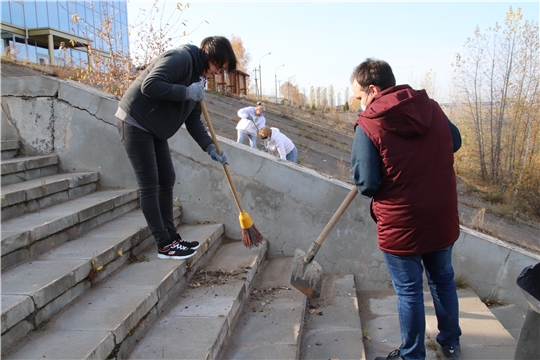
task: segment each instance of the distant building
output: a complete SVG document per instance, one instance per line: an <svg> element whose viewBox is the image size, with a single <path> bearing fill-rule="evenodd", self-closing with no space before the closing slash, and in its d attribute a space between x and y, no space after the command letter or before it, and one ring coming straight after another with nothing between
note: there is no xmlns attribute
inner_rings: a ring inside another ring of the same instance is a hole
<svg viewBox="0 0 540 360"><path fill-rule="evenodd" d="M18 59L36 63L63 65L69 59L76 64L88 61L88 46L105 55L111 52L121 51L126 57L129 53L129 46L127 8L127 0L119 1L49 0L1 0L1 49L3 54L9 48L11 54ZM107 17L113 20L110 33L114 38L112 50L100 38L97 33L102 27L103 20ZM61 50L61 46L65 46L67 50Z"/></svg>

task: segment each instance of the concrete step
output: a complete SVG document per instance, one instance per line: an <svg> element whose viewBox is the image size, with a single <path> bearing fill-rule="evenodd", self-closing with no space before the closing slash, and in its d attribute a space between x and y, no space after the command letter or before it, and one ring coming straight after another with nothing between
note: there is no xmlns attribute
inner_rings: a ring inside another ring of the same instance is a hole
<svg viewBox="0 0 540 360"><path fill-rule="evenodd" d="M513 359L516 346L516 341L512 336L501 324L489 309L472 290L468 289L458 290L460 313L460 325L462 330L461 343L461 360L484 359ZM365 337L364 344L366 351L366 359L373 359L378 356L386 356L393 350L399 348L401 340L397 310L397 296L392 289L375 291L362 291L358 293L360 308L360 315ZM426 360L434 360L444 358L435 339L438 331L431 295L427 290L424 295L426 314Z"/></svg>
<svg viewBox="0 0 540 360"><path fill-rule="evenodd" d="M96 190L98 186L99 177L99 173L95 172L82 172L78 173L73 173L57 174L24 181L2 186L0 190L1 200L1 215L3 220L7 220L26 213L35 211L87 194Z"/></svg>
<svg viewBox="0 0 540 360"><path fill-rule="evenodd" d="M223 358L223 351L232 333L233 329L253 287L253 280L267 253L267 242L256 248L246 249L241 241L228 241L221 246L207 263L189 281L190 287L184 290L180 295L159 318L134 348L129 355L121 358L132 359L218 359Z"/></svg>
<svg viewBox="0 0 540 360"><path fill-rule="evenodd" d="M2 271L9 268L43 254L63 242L74 239L93 228L130 211L138 207L138 190L128 189L106 190L93 193L52 206L43 211L25 214L13 219L2 221L1 226L1 265Z"/></svg>
<svg viewBox="0 0 540 360"><path fill-rule="evenodd" d="M9 159L16 157L20 153L19 146L19 141L17 140L1 140L1 158L2 160Z"/></svg>
<svg viewBox="0 0 540 360"><path fill-rule="evenodd" d="M41 325L86 291L108 276L122 265L134 259L140 251L141 247L147 247L154 241L140 209L136 209L88 232L77 239L65 243L48 252L3 273L1 281L2 289L2 352L10 348L24 336ZM175 219L178 224L181 211L175 208Z"/></svg>
<svg viewBox="0 0 540 360"><path fill-rule="evenodd" d="M29 336L16 349L3 355L2 359L92 359L121 358L147 330L171 301L176 301L180 292L185 288L189 279L220 245L224 229L223 224L207 224L203 225L183 226L178 229L184 238L202 243L195 256L185 260L162 260L157 258L155 244L150 244L134 261L124 264L107 278L88 290L75 301ZM173 341L180 341L181 337L175 334Z"/></svg>
<svg viewBox="0 0 540 360"><path fill-rule="evenodd" d="M504 304L500 306L496 305L496 306L489 307L490 310L501 324L512 336L517 342L525 317L526 313L523 309L513 304Z"/></svg>
<svg viewBox="0 0 540 360"><path fill-rule="evenodd" d="M58 161L59 162L58 154L50 154L48 155L42 155L18 157L1 161L1 178L2 186L10 184L24 181L59 173Z"/></svg>
<svg viewBox="0 0 540 360"><path fill-rule="evenodd" d="M251 293L231 337L223 358L230 359L299 359L300 345L306 301L306 296L291 286L290 281L291 268L293 257L270 258L263 266L255 279L254 289Z"/></svg>
<svg viewBox="0 0 540 360"><path fill-rule="evenodd" d="M307 299L307 309L304 320L304 329L302 336L300 359L366 359L363 343L363 334L359 314L357 298L353 275L335 274L326 274L323 281L321 295L318 299Z"/></svg>

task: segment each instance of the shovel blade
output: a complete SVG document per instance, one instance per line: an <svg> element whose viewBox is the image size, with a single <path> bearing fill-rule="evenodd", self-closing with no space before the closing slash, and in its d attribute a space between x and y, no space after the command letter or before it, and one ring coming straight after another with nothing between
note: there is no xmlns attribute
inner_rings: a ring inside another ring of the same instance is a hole
<svg viewBox="0 0 540 360"><path fill-rule="evenodd" d="M324 273L321 265L314 261L306 262L304 258L306 254L301 249L296 249L291 272L291 285L293 286L310 298L319 298L321 294L322 284Z"/></svg>

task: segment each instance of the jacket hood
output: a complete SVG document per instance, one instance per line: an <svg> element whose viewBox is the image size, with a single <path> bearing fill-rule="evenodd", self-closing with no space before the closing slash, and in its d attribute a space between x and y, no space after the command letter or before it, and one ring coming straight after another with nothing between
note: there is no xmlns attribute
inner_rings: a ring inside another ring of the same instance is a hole
<svg viewBox="0 0 540 360"><path fill-rule="evenodd" d="M423 135L427 132L431 125L432 117L432 102L429 98L425 90L414 90L408 85L399 85L387 89L377 94L366 110L360 113L360 118L364 118L364 121L373 121L379 123L382 129L405 138L411 138Z"/></svg>
<svg viewBox="0 0 540 360"><path fill-rule="evenodd" d="M271 126L272 134L271 138L277 137L280 134L280 130L278 128L272 127Z"/></svg>

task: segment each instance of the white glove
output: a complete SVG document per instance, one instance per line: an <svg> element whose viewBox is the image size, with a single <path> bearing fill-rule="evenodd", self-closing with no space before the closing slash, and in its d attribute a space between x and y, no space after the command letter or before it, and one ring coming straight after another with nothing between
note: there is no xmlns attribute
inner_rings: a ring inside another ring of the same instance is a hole
<svg viewBox="0 0 540 360"><path fill-rule="evenodd" d="M205 87L204 83L202 82L196 82L187 87L187 99L190 99L195 101L198 102L204 99L205 95L204 87Z"/></svg>

